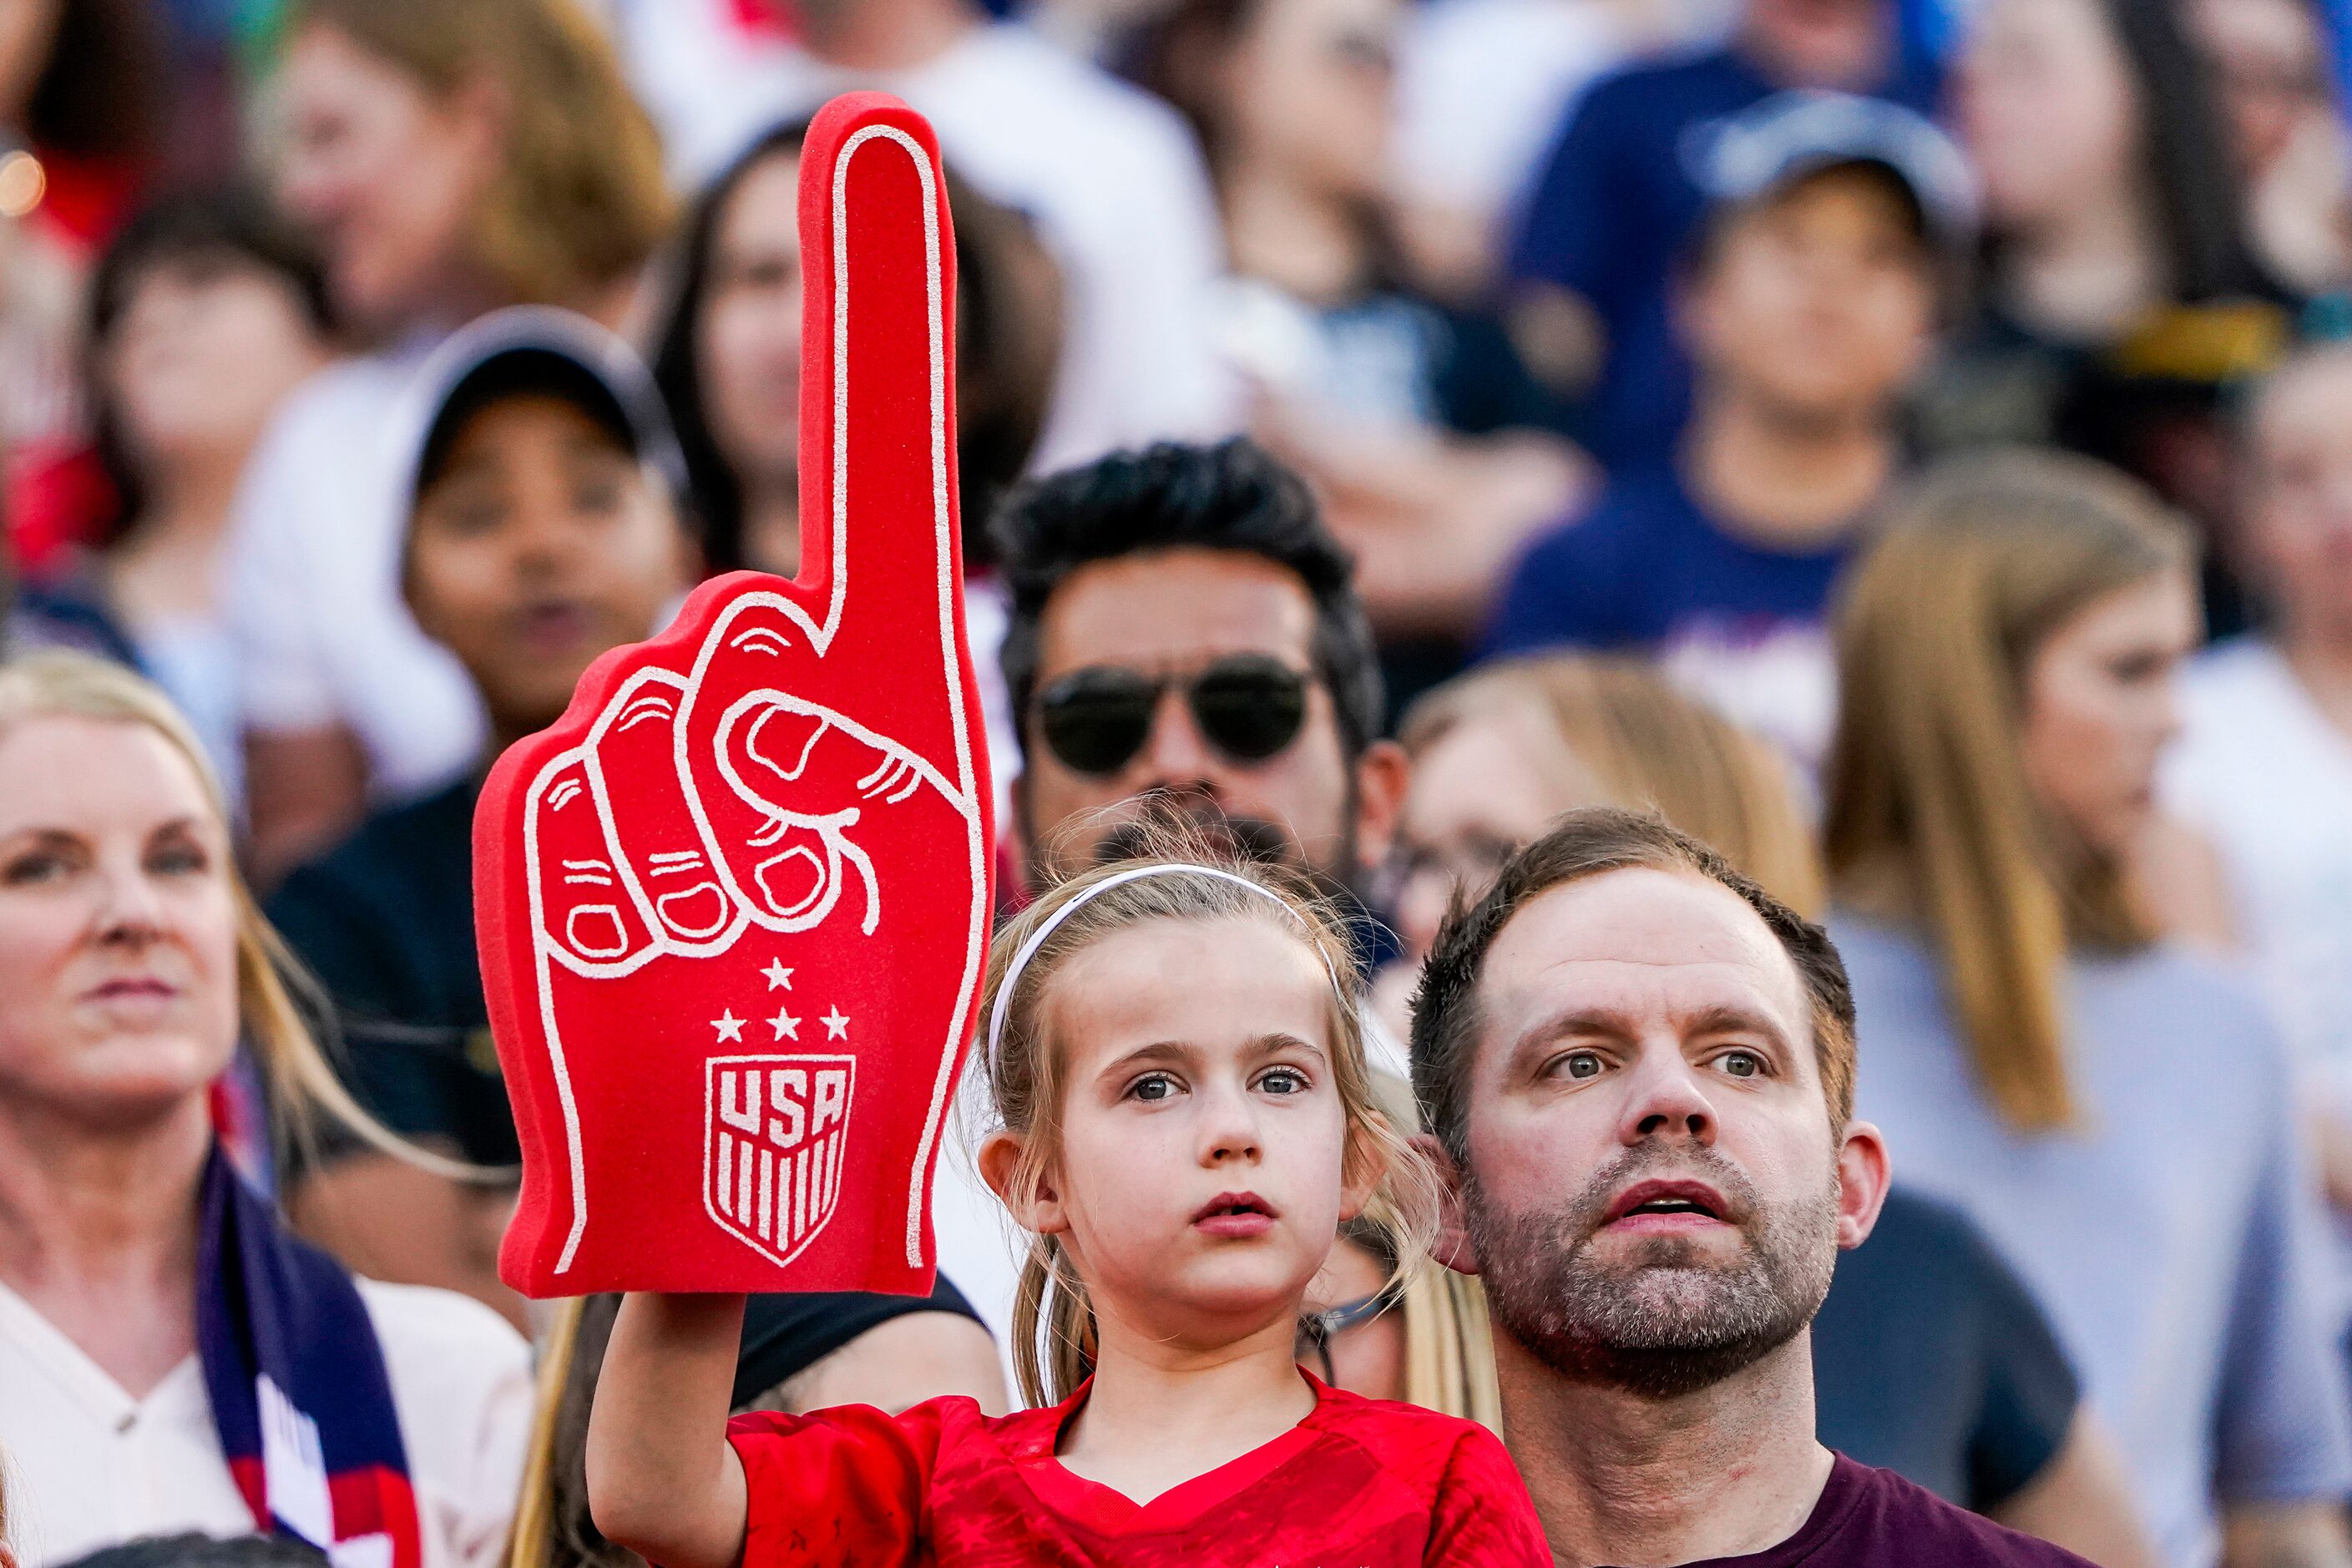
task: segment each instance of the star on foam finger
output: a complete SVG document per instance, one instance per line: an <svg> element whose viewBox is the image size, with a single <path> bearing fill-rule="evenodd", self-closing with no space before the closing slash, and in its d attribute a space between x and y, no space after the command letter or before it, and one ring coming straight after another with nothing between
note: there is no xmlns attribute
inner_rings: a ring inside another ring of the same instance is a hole
<svg viewBox="0 0 2352 1568"><path fill-rule="evenodd" d="M780 959L772 959L771 963L762 972L768 982L768 989L772 990L779 988L790 990L792 986L792 976L794 972L792 968L782 966Z"/></svg>
<svg viewBox="0 0 2352 1568"><path fill-rule="evenodd" d="M740 1042L742 1029L746 1021L734 1016L730 1009L724 1010L720 1018L709 1021L717 1032L718 1042Z"/></svg>
<svg viewBox="0 0 2352 1568"><path fill-rule="evenodd" d="M781 1008L774 1017L765 1021L774 1033L774 1038L780 1041L788 1037L796 1040L800 1020Z"/></svg>
<svg viewBox="0 0 2352 1568"><path fill-rule="evenodd" d="M846 1029L850 1020L835 1007L819 1020L826 1026L828 1038L838 1039L845 1038Z"/></svg>

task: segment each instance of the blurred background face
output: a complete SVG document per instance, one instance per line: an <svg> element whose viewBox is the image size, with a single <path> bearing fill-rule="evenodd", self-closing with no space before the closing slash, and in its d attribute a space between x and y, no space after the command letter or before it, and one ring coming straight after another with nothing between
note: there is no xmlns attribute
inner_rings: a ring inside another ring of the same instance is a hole
<svg viewBox="0 0 2352 1568"><path fill-rule="evenodd" d="M139 723L39 716L0 731L0 1099L16 1108L89 1120L113 1129L185 1109L229 1063L236 1039L236 915L225 829L192 766L164 737Z"/></svg>
<svg viewBox="0 0 2352 1568"><path fill-rule="evenodd" d="M479 686L497 728L508 738L553 722L588 665L605 650L651 635L663 613L690 584L690 550L671 509L605 430L571 404L553 397L519 396L491 404L472 417L452 441L442 469L419 497L409 541L408 595L420 626L457 655Z"/></svg>
<svg viewBox="0 0 2352 1568"><path fill-rule="evenodd" d="M2216 72L2242 169L2248 178L2258 178L2273 165L2308 118L2329 113L2332 102L2324 41L2317 20L2305 0L2195 0L2188 18Z"/></svg>
<svg viewBox="0 0 2352 1568"><path fill-rule="evenodd" d="M1686 304L1694 353L1711 377L1767 402L1787 417L1840 421L1878 418L1920 369L1930 345L1936 300L1930 261L1903 195L1884 174L1855 167L1819 174L1757 207L1728 216Z"/></svg>
<svg viewBox="0 0 2352 1568"><path fill-rule="evenodd" d="M2175 688L2179 667L2201 638L2201 615L2195 585L2185 572L2165 572L2098 598L2057 626L2034 651L2025 670L2021 749L2027 778L2042 808L2095 854L2119 858L2133 848L2154 815L2156 774L2161 753L2179 730Z"/></svg>
<svg viewBox="0 0 2352 1568"><path fill-rule="evenodd" d="M2141 186L2142 107L2119 42L2096 0L1991 0L1959 72L1959 107L1964 136L1982 178L1989 222L1997 228L2030 227L2057 220L2085 193Z"/></svg>
<svg viewBox="0 0 2352 1568"><path fill-rule="evenodd" d="M730 197L714 230L709 283L698 328L697 355L702 370L704 404L716 442L730 468L751 486L790 487L797 472L803 293L797 195L800 158L780 153L746 172ZM798 541L746 540L750 563L761 566L796 560Z"/></svg>
<svg viewBox="0 0 2352 1568"><path fill-rule="evenodd" d="M466 279L467 231L476 204L497 176L496 117L476 94L459 93L442 102L397 66L366 52L332 26L315 23L300 30L289 47L282 74L289 136L278 178L279 197L290 215L311 228L321 249L336 300L354 318L383 329L406 323Z"/></svg>
<svg viewBox="0 0 2352 1568"><path fill-rule="evenodd" d="M2281 612L2287 641L2316 636L2339 644L2352 642L2352 351L2339 351L2291 369L2270 391L2256 419L2249 533L2265 589Z"/></svg>
<svg viewBox="0 0 2352 1568"><path fill-rule="evenodd" d="M1040 624L1039 691L1077 670L1103 668L1178 678L1162 694L1142 748L1117 773L1100 775L1075 772L1045 745L1034 712L1024 719L1024 770L1018 788L1027 843L1039 871L1083 867L1123 847L1118 833L1156 806L1175 807L1209 824L1234 822L1246 852L1268 854L1343 883L1355 878L1358 843L1350 775L1330 694L1319 679L1309 680L1305 721L1296 741L1265 762L1245 764L1222 755L1202 735L1179 688L1218 658L1243 653L1269 657L1301 673L1314 671L1315 606L1303 584L1285 568L1255 556L1226 551L1174 550L1088 564L1066 579L1050 599Z"/></svg>
<svg viewBox="0 0 2352 1568"><path fill-rule="evenodd" d="M142 461L238 455L249 448L279 400L326 360L325 346L312 328L295 289L287 279L231 251L159 266L138 279L101 352L108 393Z"/></svg>
<svg viewBox="0 0 2352 1568"><path fill-rule="evenodd" d="M1408 1376L1405 1309L1399 1305L1328 1334L1303 1334L1297 1359L1306 1369L1336 1386L1369 1398L1402 1400L1407 1396ZM1351 1308L1378 1297L1387 1284L1387 1267L1369 1250L1344 1237L1336 1242L1322 1269L1308 1287L1304 1302L1306 1312L1319 1313Z"/></svg>
<svg viewBox="0 0 2352 1568"><path fill-rule="evenodd" d="M1516 849L1538 837L1556 815L1580 806L1604 803L1610 798L1601 781L1565 747L1545 721L1527 707L1496 706L1462 720L1416 757L1401 823L1393 915L1409 959L1425 958L1457 885L1466 899L1483 896Z"/></svg>
<svg viewBox="0 0 2352 1568"><path fill-rule="evenodd" d="M1856 87L1867 85L1883 69L1888 39L1885 0L1748 0L1742 28L1750 51L1763 57L1790 86Z"/></svg>
<svg viewBox="0 0 2352 1568"><path fill-rule="evenodd" d="M1223 82L1223 119L1231 144L1231 160L1272 165L1309 187L1352 199L1376 200L1384 190L1394 74L1393 48L1400 11L1395 0L1258 0L1249 25L1238 37Z"/></svg>

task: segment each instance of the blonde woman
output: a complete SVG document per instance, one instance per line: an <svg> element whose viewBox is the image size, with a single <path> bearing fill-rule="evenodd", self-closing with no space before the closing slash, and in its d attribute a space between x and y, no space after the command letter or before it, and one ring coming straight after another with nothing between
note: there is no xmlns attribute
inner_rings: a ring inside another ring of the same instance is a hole
<svg viewBox="0 0 2352 1568"><path fill-rule="evenodd" d="M264 883L352 826L369 796L419 795L470 766L481 741L481 713L456 663L424 637L401 602L396 567L402 426L429 350L465 321L501 305L562 305L617 325L645 261L667 233L671 213L656 136L597 24L579 0L301 0L289 6L278 89L285 133L271 150L276 195L289 216L317 237L333 305L376 348L314 376L290 397L248 464L231 524L226 609L239 643L255 868Z"/></svg>
<svg viewBox="0 0 2352 1568"><path fill-rule="evenodd" d="M2082 459L2019 451L1969 458L1934 472L1901 507L1853 582L1837 627L1844 710L1828 774L1827 854L1864 1042L1858 1105L1886 1134L1909 1181L1967 1209L2037 1291L2099 1408L2118 1431L2144 1515L2169 1563L2210 1563L2224 1523L2233 1552L2294 1551L2297 1563L2347 1561L2337 1502L2352 1486L2352 1447L2338 1345L2343 1318L2324 1289L2321 1218L2297 1138L2284 1054L2260 1007L2221 973L2165 941L2131 872L2152 826L2155 769L2176 728L2173 679L2200 633L2195 553L2186 527L2135 482Z"/></svg>
<svg viewBox="0 0 2352 1568"><path fill-rule="evenodd" d="M1831 1292L1813 1325L1818 1430L1824 1443L1866 1464L1891 1468L1953 1502L2116 1568L2152 1562L2109 1438L2083 1405L2080 1383L2024 1285L1963 1216L1899 1187L1889 1194L1868 1246L1842 1257ZM1705 840L1798 911L1817 918L1825 900L1820 859L1780 752L1679 691L1650 666L1631 660L1560 655L1494 664L1428 694L1405 715L1401 737L1414 763L1401 833L1402 877L1395 905L1409 950L1422 952L1458 887L1466 897L1483 892L1506 858L1563 812L1590 805L1647 808ZM1412 1371L1407 1398L1444 1387L1431 1374L1466 1363L1485 1373L1464 1386L1492 1399L1491 1356L1484 1299L1473 1281L1444 1274L1443 1316L1421 1317L1418 1299L1406 1300L1400 1331ZM1440 1405L1489 1420L1489 1405ZM1454 1354L1446 1332L1459 1329L1471 1347Z"/></svg>
<svg viewBox="0 0 2352 1568"><path fill-rule="evenodd" d="M232 859L219 788L187 724L153 687L113 666L54 653L0 668L0 1447L11 1458L10 1539L28 1568L39 1568L128 1538L190 1531L232 1535L273 1530L404 1568L468 1568L496 1556L512 1504L530 1402L526 1346L492 1311L453 1294L362 1281L290 1236L231 1161L222 1123L243 1060L257 1071L283 1142L315 1108L376 1136L337 1087L288 995L276 939L256 911Z"/></svg>

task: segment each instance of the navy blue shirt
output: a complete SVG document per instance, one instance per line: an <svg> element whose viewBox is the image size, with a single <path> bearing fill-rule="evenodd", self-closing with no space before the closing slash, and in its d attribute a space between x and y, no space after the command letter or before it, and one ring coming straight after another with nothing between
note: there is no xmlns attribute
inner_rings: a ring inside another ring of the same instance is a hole
<svg viewBox="0 0 2352 1568"><path fill-rule="evenodd" d="M1834 658L1824 622L1832 590L1853 547L1851 536L1817 550L1786 551L1742 539L1703 511L1673 465L1660 464L1630 472L1611 482L1589 512L1538 536L1513 568L1488 628L1483 650L1490 655L1562 647L1654 656L1678 682L1810 765L1822 755L1835 718Z"/></svg>
<svg viewBox="0 0 2352 1568"><path fill-rule="evenodd" d="M1607 340L1601 377L1583 411L1580 432L1591 451L1612 469L1664 458L1683 426L1689 405L1690 374L1671 325L1671 283L1706 206L1685 156L1700 127L1745 110L1781 89L1735 51L1721 50L1684 60L1633 68L1600 82L1571 110L1529 194L1507 263L1512 279L1570 289L1597 311ZM1904 66L1877 95L1930 113L1940 88L1933 67L1906 47Z"/></svg>
<svg viewBox="0 0 2352 1568"><path fill-rule="evenodd" d="M1955 1503L1979 1512L1997 1508L2028 1487L2061 1451L2080 1401L2080 1385L2047 1318L2017 1275L1959 1212L1899 1189L1890 1194L1870 1239L1839 1258L1832 1287L1812 1329L1818 1431L1822 1443L1866 1465L1887 1468Z"/></svg>

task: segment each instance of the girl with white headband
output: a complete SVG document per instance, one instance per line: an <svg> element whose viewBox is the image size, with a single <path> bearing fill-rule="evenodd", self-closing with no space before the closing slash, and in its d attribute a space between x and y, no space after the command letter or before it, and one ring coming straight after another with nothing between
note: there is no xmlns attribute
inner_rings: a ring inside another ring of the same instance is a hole
<svg viewBox="0 0 2352 1568"><path fill-rule="evenodd" d="M861 1568L867 1564L1283 1564L1384 1568L1436 1563L1533 1568L1550 1560L1523 1484L1494 1435L1474 1423L1328 1388L1295 1361L1302 1303L1346 1219L1372 1215L1396 1231L1401 1271L1419 1265L1433 1224L1433 1186L1421 1160L1374 1107L1340 927L1313 894L1268 868L1150 859L1090 870L1044 895L1000 934L983 1007L983 1067L1001 1124L980 1150L982 1173L1033 1238L1016 1322L1015 1363L1032 1410L990 1418L969 1397L937 1399L894 1415L858 1405L803 1415L727 1415L741 1298L630 1296L614 1331L592 1417L586 1462L593 1512L604 1535L670 1568Z"/></svg>

